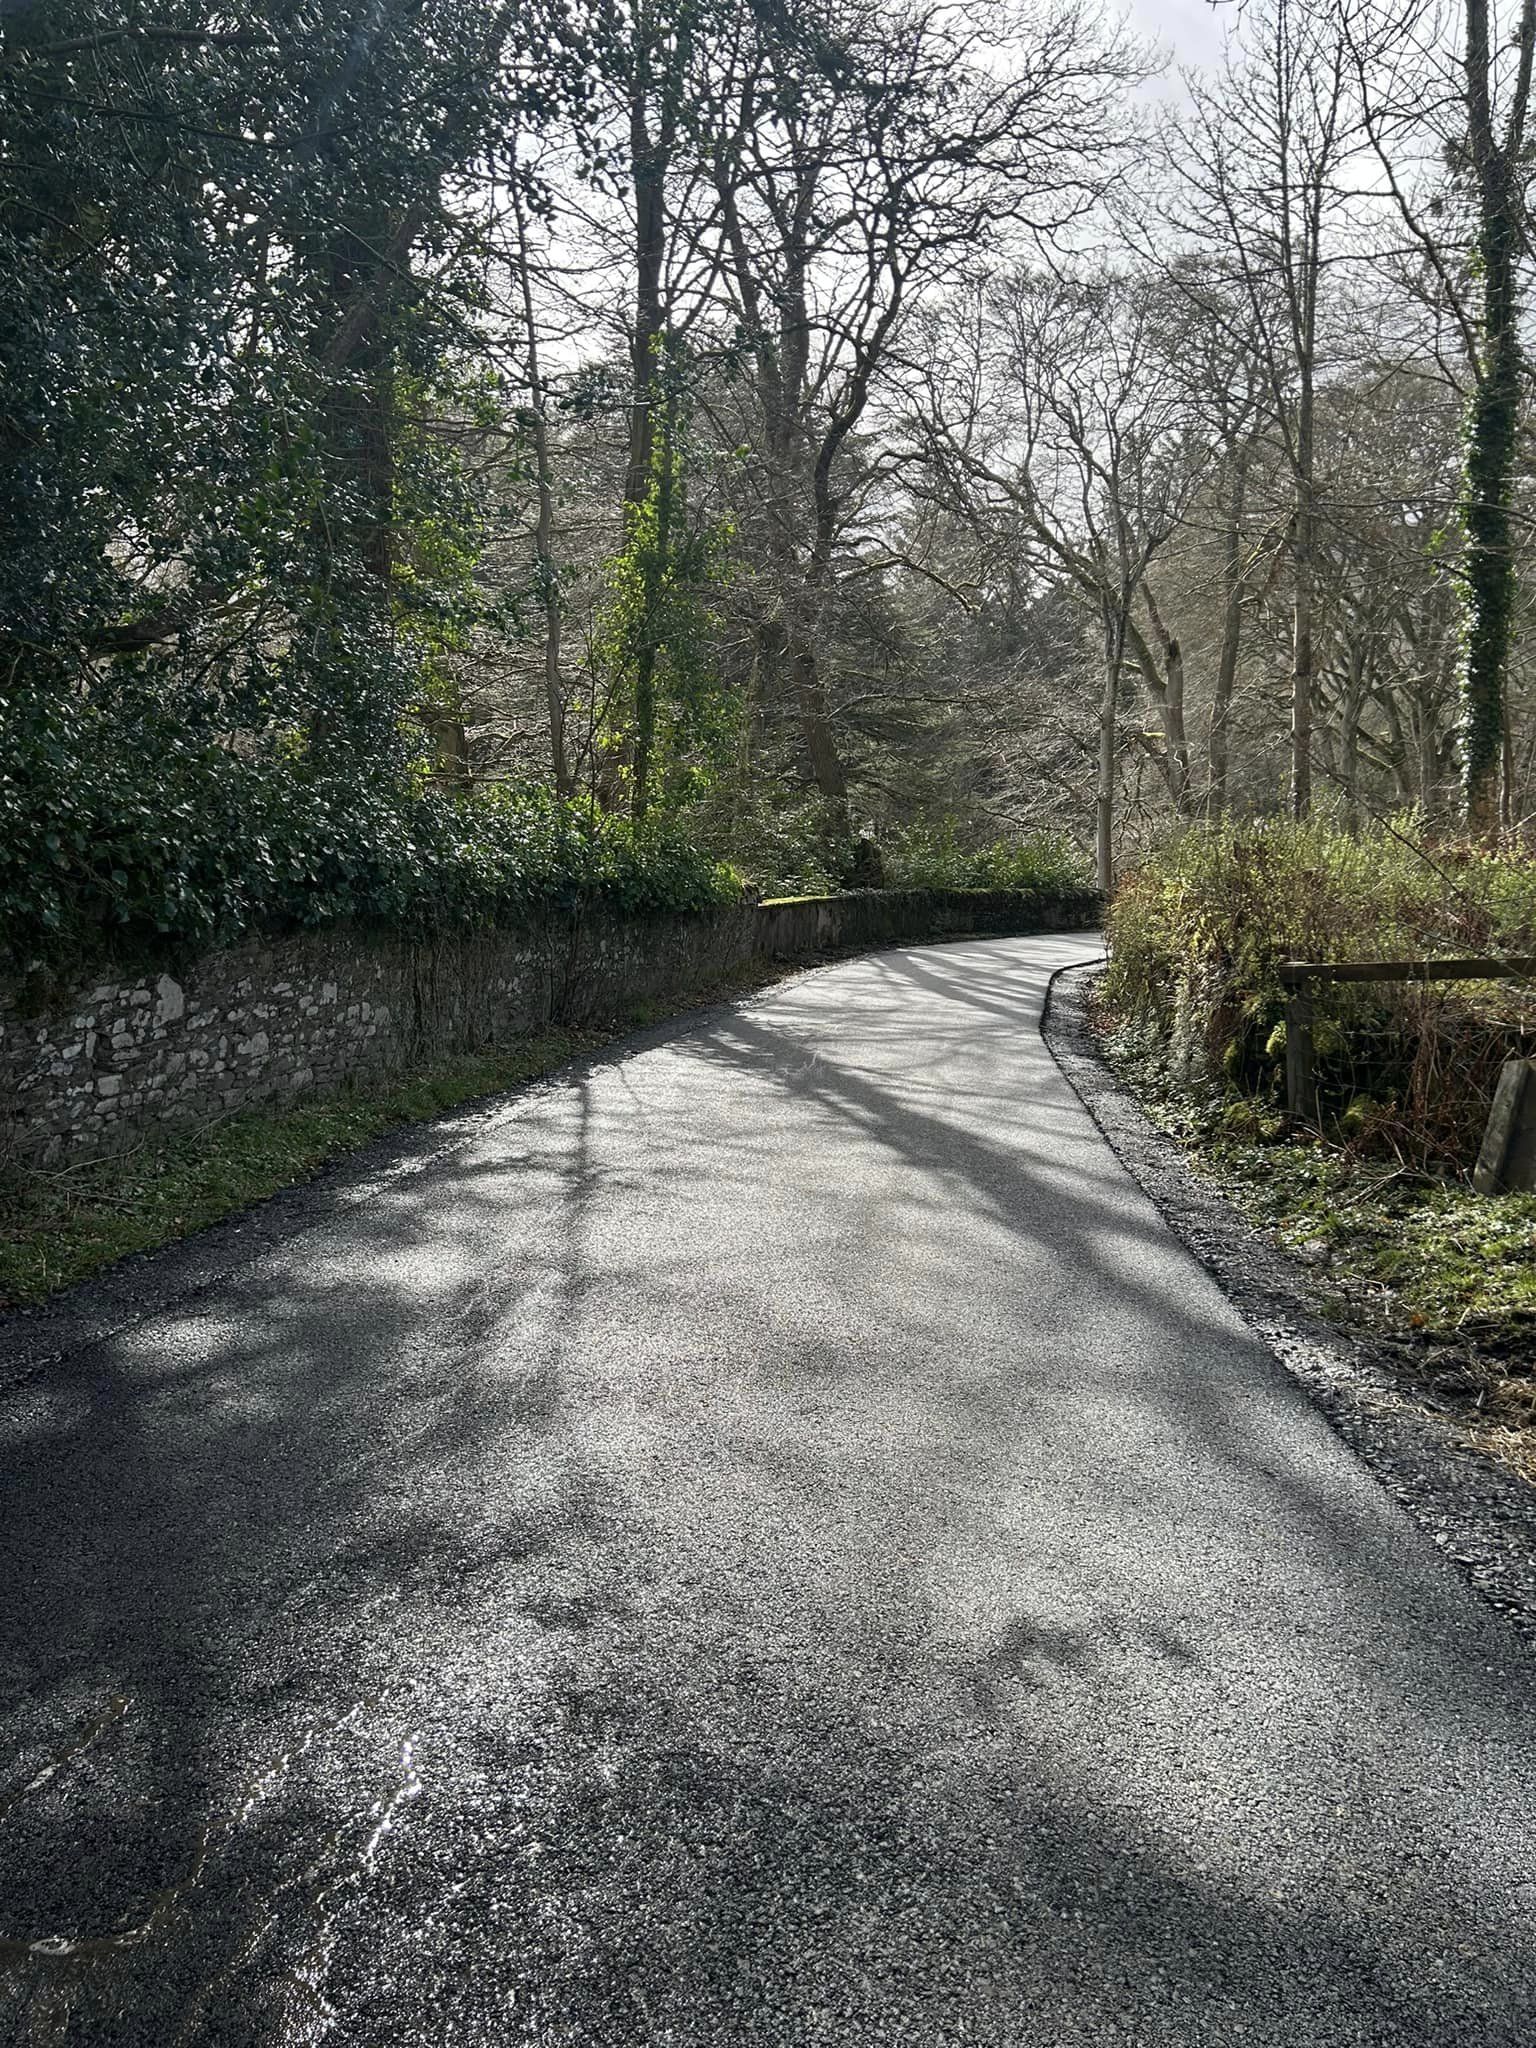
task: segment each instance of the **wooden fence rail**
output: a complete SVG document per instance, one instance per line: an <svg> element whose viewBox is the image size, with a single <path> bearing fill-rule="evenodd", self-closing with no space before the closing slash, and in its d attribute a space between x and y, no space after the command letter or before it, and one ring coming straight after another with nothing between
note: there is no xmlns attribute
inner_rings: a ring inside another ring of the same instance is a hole
<svg viewBox="0 0 1536 2048"><path fill-rule="evenodd" d="M1285 990L1285 1032L1287 1117L1293 1121L1312 1121L1317 1113L1314 1066L1312 985L1318 981L1357 983L1407 981L1526 979L1536 977L1536 957L1493 959L1461 959L1335 963L1288 961L1280 965L1280 978Z"/></svg>

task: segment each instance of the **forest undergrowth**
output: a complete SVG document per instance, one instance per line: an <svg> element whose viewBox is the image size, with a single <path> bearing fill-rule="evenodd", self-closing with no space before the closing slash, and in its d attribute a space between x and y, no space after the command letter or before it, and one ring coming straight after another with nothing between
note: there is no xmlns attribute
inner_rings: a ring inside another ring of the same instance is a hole
<svg viewBox="0 0 1536 2048"><path fill-rule="evenodd" d="M1536 989L1530 981L1371 985L1318 989L1319 1116L1311 1127L1291 1128L1285 1118L1282 961L1507 956L1536 952L1536 858L1452 842L1429 846L1405 819L1354 835L1329 824L1257 824L1186 831L1126 879L1108 918L1110 961L1096 998L1095 1021L1106 1060L1198 1168L1309 1271L1321 1308L1395 1361L1412 1396L1449 1412L1484 1446L1536 1482L1536 1194L1477 1195L1470 1180L1501 1060L1536 1051Z"/></svg>

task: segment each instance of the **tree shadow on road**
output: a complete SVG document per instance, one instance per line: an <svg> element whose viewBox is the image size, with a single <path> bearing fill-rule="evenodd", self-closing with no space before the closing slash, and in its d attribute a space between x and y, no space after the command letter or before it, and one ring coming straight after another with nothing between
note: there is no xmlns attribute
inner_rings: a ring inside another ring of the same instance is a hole
<svg viewBox="0 0 1536 2048"><path fill-rule="evenodd" d="M1437 1834L1414 1778L1483 1744L1495 1773L1525 1739L1494 1642L1427 1570L1414 1538L1353 1470L1124 1179L1049 1066L1000 1100L988 1066L1026 1027L1040 978L963 948L846 968L857 1019L825 1009L832 976L712 1015L627 1065L577 1068L471 1144L137 1328L61 1359L7 1410L0 1585L12 1768L0 1772L0 1936L85 1936L75 1953L0 1953L0 2019L22 2042L469 2042L869 2044L1266 2041L1524 2042L1507 2017L1529 1951L1496 1951L1503 1907L1450 1819ZM1389 1814L1421 1829L1384 1863L1390 1820L1343 1816L1337 1871L1326 1842L1285 1846L1287 1780L1323 1752L1355 1801L1381 1776ZM1084 1416L1109 1493L1082 1484ZM1221 1763L1222 1785L1193 1780L1197 1751ZM1364 1632L1341 1661L1340 1614Z"/></svg>

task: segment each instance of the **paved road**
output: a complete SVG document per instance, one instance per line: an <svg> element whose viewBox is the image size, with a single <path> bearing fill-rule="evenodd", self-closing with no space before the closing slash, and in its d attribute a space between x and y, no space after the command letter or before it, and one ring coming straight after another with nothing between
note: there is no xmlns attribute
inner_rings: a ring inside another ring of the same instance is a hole
<svg viewBox="0 0 1536 2048"><path fill-rule="evenodd" d="M1520 1653L1329 1433L1123 1176L1036 1035L1047 974L1089 948L1059 937L898 951L809 975L509 1101L431 1169L311 1202L306 1229L195 1296L59 1361L5 1404L0 1583L0 2040L26 2043L473 2044L990 2048L1521 2044L1536 2041L1536 1735Z"/></svg>

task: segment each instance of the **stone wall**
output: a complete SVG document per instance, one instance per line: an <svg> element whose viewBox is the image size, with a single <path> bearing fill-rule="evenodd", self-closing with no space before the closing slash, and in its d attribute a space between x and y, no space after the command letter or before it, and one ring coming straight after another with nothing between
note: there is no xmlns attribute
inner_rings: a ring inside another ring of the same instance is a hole
<svg viewBox="0 0 1536 2048"><path fill-rule="evenodd" d="M1100 907L1094 893L881 891L717 909L697 917L642 921L560 918L538 926L419 942L333 928L255 943L150 972L99 974L70 992L45 997L0 987L0 1162L44 1165L123 1147L161 1123L202 1121L265 1103L335 1093L360 1080L453 1054L484 1051L553 1026L621 1017L638 1002L685 1002L691 993L768 962L949 935L1089 928Z"/></svg>

